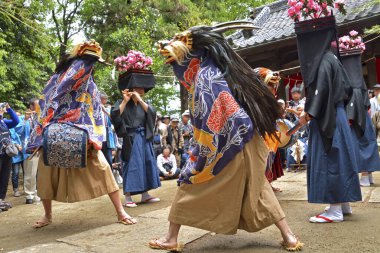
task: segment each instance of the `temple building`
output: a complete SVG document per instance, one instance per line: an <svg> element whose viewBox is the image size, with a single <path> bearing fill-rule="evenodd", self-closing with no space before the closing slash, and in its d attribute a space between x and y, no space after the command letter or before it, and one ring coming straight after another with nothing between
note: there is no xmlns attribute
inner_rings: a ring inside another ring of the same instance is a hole
<svg viewBox="0 0 380 253"><path fill-rule="evenodd" d="M262 25L262 29L255 31L239 31L227 37L229 43L236 51L251 67L255 68L260 66L269 68L273 70L281 70L282 83L278 96L290 100L290 89L295 85L302 86L302 79L299 66L297 50L296 36L294 30L294 21L288 17L287 11L288 9L287 0L280 0L268 5L270 9L269 19ZM339 37L347 34L352 30L357 30L359 34L363 34L365 29L368 29L375 25L380 25L380 2L375 0L345 0L346 16L338 13L336 15ZM366 45L366 50L362 57L364 78L369 89L375 84L380 82L380 38L379 34L375 34L362 37ZM248 20L253 20L262 10L265 6L261 6L253 10Z"/></svg>

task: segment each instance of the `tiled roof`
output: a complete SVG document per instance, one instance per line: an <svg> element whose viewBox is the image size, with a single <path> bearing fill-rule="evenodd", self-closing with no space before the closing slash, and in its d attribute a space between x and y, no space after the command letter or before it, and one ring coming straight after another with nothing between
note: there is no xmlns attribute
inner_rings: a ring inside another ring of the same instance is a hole
<svg viewBox="0 0 380 253"><path fill-rule="evenodd" d="M294 21L288 17L287 12L288 8L287 4L287 0L281 0L268 5L267 5L270 9L270 15L268 21L264 24L260 30L256 31L254 35L248 38L244 37L243 32L239 31L227 37L234 48L239 49L255 46L268 42L276 41L276 40L289 38L295 36L294 29ZM347 14L343 16L339 12L336 16L338 26L354 20L375 16L379 16L380 20L380 4L377 0L374 4L374 0L345 0ZM265 7L263 6L254 10L254 15L256 15Z"/></svg>

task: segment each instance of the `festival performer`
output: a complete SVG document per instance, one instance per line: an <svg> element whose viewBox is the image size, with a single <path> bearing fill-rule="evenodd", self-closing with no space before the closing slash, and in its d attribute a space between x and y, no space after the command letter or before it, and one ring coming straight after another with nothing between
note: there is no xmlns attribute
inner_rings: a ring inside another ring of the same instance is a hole
<svg viewBox="0 0 380 253"><path fill-rule="evenodd" d="M266 134L276 139L276 128L274 123L280 113L280 108L272 94L246 62L239 57L228 44L221 33L232 27L227 24L222 24L212 27L194 27L175 36L172 41L160 43L160 53L168 57L167 62L172 64L174 72L180 81L189 91L190 112L193 125L195 146L190 151L191 155L181 172L178 189L169 214L170 227L166 236L149 242L150 247L155 249L170 250L178 249L178 234L182 224L223 234L235 234L239 228L253 233L275 223L283 237L283 247L288 250L299 250L304 246L292 232L288 225L283 211L264 173L267 166L268 150L262 136ZM250 23L242 27L253 28Z"/></svg>
<svg viewBox="0 0 380 253"><path fill-rule="evenodd" d="M360 182L361 186L369 186L373 181L372 172L376 171L380 171L380 162L377 143L376 136L369 113L370 103L367 93L367 88L363 78L361 59L361 55L365 48L364 44L356 31L351 31L349 36L344 36L339 39L339 48L341 55L341 61L351 81L350 83L353 90L352 98L346 107L347 112L347 116L351 123L351 128L353 132L353 139L355 143L354 147L356 152L359 172L361 172L361 177Z"/></svg>
<svg viewBox="0 0 380 253"><path fill-rule="evenodd" d="M123 188L125 196L125 206L131 208L137 207L137 205L132 199L133 195L142 194L141 199L141 203L151 203L160 202L159 198L151 196L148 191L155 189L161 186L157 165L153 149L153 144L154 130L156 119L156 112L153 106L144 101L144 96L146 92L153 88L151 83L144 82L145 79L139 79L135 77L136 82L132 81L128 82L125 86L119 83L119 88L124 99L116 101L111 110L111 119L118 136L123 138L122 152L121 156L123 163Z"/></svg>
<svg viewBox="0 0 380 253"><path fill-rule="evenodd" d="M119 197L119 188L113 176L106 159L101 151L104 127L99 92L92 76L95 63L99 61L104 62L101 56L103 50L96 41L89 41L75 46L69 55L65 55L57 67L54 74L51 78L43 91L43 95L39 102L39 108L35 111L40 114L38 123L31 133L31 142L27 149L36 151L43 145L43 149L39 155L37 187L46 213L32 226L39 229L52 223L52 200L63 202L76 202L95 198L108 194L116 210L119 222L126 225L135 224L136 220L132 218L125 212ZM78 132L84 131L88 137L88 142L81 142L80 147L87 146L86 150L82 150L87 157L87 163L84 167L62 168L64 167L47 166L45 162L57 164L72 164L80 154L69 155L72 153L61 154L59 150L54 153L50 151L54 145L46 146L46 143L60 143L62 139L69 141L76 138L71 130L76 128ZM54 136L44 134L51 133L53 127L60 127L64 130L71 126L70 131L64 131L55 135L56 139L50 139ZM51 152L45 155L45 151Z"/></svg>
<svg viewBox="0 0 380 253"><path fill-rule="evenodd" d="M269 182L271 183L284 175L282 165L282 161L280 151L277 147L271 152L273 157L269 159L268 163L269 168L266 170L265 174ZM254 69L256 73L267 86L275 98L277 98L277 90L280 84L281 77L278 72L273 72L272 70L262 67ZM272 188L274 192L281 192L281 188L274 187L272 184ZM268 146L270 142L271 144L271 140L267 140ZM278 120L281 116L280 114Z"/></svg>
<svg viewBox="0 0 380 253"><path fill-rule="evenodd" d="M302 126L310 120L309 129L310 127L307 162L307 174L308 202L313 203L321 203L330 204L329 208L323 213L310 218L310 222L317 223L343 222L342 205L349 206L348 202L362 201L357 168L357 163L353 147L354 143L345 110L344 103L352 91L349 79L336 55L331 50L331 43L337 40L336 22L334 15L298 22L295 23L298 52L302 75L307 92L305 111L300 117L299 121Z"/></svg>

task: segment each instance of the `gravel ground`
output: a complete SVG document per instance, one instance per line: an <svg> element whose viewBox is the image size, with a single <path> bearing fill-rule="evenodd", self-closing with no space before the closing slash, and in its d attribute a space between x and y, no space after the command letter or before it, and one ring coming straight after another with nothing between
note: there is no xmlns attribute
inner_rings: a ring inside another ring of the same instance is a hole
<svg viewBox="0 0 380 253"><path fill-rule="evenodd" d="M39 244L55 242L56 239L60 238L114 223L117 219L112 205L107 195L93 200L70 204L53 202L53 223L48 229L40 230L34 230L31 226L44 212L41 204L25 205L24 197L15 198L10 196L7 200L13 203L14 207L8 211L0 214L0 251L5 252L20 249ZM321 212L325 206L309 204L305 201L297 201L281 200L281 204L286 214L291 228L305 244L304 252L380 252L380 203L354 203L354 214L346 217L345 222L330 224L308 224L308 218ZM236 235L232 236L215 235L209 234L187 245L184 252L213 252L217 253L232 252L284 252L279 248L280 234L274 225L257 233L249 234L245 232L240 232ZM133 216L138 215L170 206L173 199L176 186L176 181L165 181L160 189L150 192L154 195L160 197L162 202L153 204L145 204L133 209L126 209Z"/></svg>

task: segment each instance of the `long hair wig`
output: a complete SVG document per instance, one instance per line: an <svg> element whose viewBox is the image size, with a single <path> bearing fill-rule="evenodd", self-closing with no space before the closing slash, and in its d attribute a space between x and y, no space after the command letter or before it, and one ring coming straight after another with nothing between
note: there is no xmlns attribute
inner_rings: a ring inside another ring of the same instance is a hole
<svg viewBox="0 0 380 253"><path fill-rule="evenodd" d="M211 27L203 26L189 28L192 39L192 49L206 49L217 65L222 72L235 99L241 104L253 121L260 134L268 134L272 137L278 139L275 121L281 116L281 108L273 95L268 88L254 71L228 44L222 34L213 32Z"/></svg>

